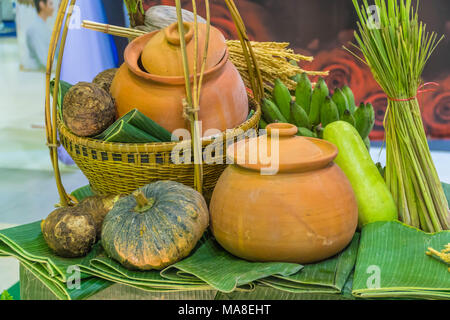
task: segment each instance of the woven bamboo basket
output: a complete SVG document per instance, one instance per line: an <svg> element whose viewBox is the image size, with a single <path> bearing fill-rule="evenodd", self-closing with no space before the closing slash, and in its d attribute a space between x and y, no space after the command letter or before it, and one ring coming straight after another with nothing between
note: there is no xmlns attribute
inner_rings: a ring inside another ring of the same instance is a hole
<svg viewBox="0 0 450 320"><path fill-rule="evenodd" d="M94 192L100 195L113 194L129 194L137 188L157 180L173 180L195 188L209 198L218 179L226 166L225 161L226 152L223 152L223 164L174 164L171 158L171 152L177 146L177 142L138 144L108 143L74 135L59 118L56 104L60 79L61 65L70 20L76 0L62 0L52 35L47 64L46 83L46 102L45 106L47 141L54 170L61 206L73 205L73 200L66 192L62 183L59 169L57 148L60 144L65 148L89 181ZM225 0L234 21L246 59L248 67L248 76L252 81L250 103L250 107L255 111L252 117L238 127L223 133L223 144L231 137L237 138L238 134L253 128L257 128L261 114L260 104L263 94L263 83L260 71L242 20L238 12L233 0ZM58 42L60 46L56 68L54 90L50 94L50 81ZM195 133L192 139L204 150L214 140L208 139L201 140ZM205 0L206 7L209 15L209 2ZM181 10L179 1L177 1L177 9ZM51 95L53 99L52 107L50 101ZM57 138L59 132L59 142Z"/></svg>
<svg viewBox="0 0 450 320"><path fill-rule="evenodd" d="M159 180L173 180L194 187L194 164L174 164L171 158L171 152L178 143L125 144L104 142L92 139L79 137L70 132L63 122L58 119L58 128L60 141L80 169L87 177L93 190L99 195L112 194L127 194L148 183ZM218 179L226 167L226 162L223 156L223 164L203 164L203 192L206 198L210 196ZM251 108L256 111L254 115L239 127L229 131L223 141L236 140L241 137L240 133L257 127L260 115L259 106L251 99ZM202 142L203 150L212 142L206 140ZM222 143L224 151L227 143Z"/></svg>

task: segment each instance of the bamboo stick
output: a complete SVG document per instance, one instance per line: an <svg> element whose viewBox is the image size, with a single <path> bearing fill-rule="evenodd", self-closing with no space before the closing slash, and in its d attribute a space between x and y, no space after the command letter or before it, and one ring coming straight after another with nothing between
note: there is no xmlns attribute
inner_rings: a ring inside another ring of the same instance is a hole
<svg viewBox="0 0 450 320"><path fill-rule="evenodd" d="M250 81L251 88L254 94L257 101L259 102L259 99L257 97L258 93L259 95L259 91L257 88L257 84L255 80L254 71L253 65L250 59L250 57L247 46L242 33L240 30L240 27L238 22L236 16L233 11L233 7L229 0L225 0L226 5L227 5L231 15L233 21L237 29L238 33L238 37L241 43L241 45L243 49L243 54L245 59L248 66L249 79Z"/></svg>
<svg viewBox="0 0 450 320"><path fill-rule="evenodd" d="M191 136L192 146L194 154L194 186L198 192L202 193L201 172L201 159L198 155L198 145L199 137L198 137L195 123L198 123L198 114L193 107L193 94L190 81L190 76L189 69L186 46L185 37L185 32L183 22L180 0L176 0L176 7L178 22L178 27L180 38L180 43L184 73L186 93L186 100L185 107L186 113L188 118L191 123ZM196 74L194 74L194 78L196 78Z"/></svg>
<svg viewBox="0 0 450 320"><path fill-rule="evenodd" d="M57 101L62 63L67 35L68 33L70 21L73 11L76 0L71 0L68 10L60 43L60 47L55 74L55 81L53 93L52 118L52 127L53 125L51 155L54 165L55 169L55 178L57 182L57 186L60 196L61 201L60 205L64 207L72 204L71 200L67 194L62 183L60 174L59 165L58 155L56 146L58 142L57 137Z"/></svg>
<svg viewBox="0 0 450 320"><path fill-rule="evenodd" d="M59 79L55 84L53 95L53 109L50 109L50 80L56 49L61 32L62 23L68 6L69 0L63 0L60 6L54 28L52 32L51 41L49 48L49 53L47 58L46 75L46 89L45 112L45 117L47 140L47 144L49 148L51 160L55 176L56 185L60 199L60 206L66 206L70 205L70 200L62 184L59 167L57 149L58 145L56 123L56 105L59 86ZM61 51L60 51L57 64L60 68L62 57ZM73 5L75 4L75 0L72 0L69 9L70 15L73 9ZM71 17L67 14L66 21L66 26L68 26L68 21ZM55 77L59 78L58 71Z"/></svg>
<svg viewBox="0 0 450 320"><path fill-rule="evenodd" d="M200 193L202 193L203 187L203 166L197 161L202 161L201 147L200 143L202 136L202 131L200 133L198 119L199 121L198 112L200 107L199 100L200 98L199 81L197 70L197 66L199 50L198 45L199 47L199 35L197 15L196 0L192 0L193 9L194 17L194 50L193 73L194 86L193 87L193 116L192 114L193 123L191 120L191 127L193 127L194 134L192 138L194 154L194 172L195 178L194 176L196 190ZM208 42L208 39L205 41Z"/></svg>
<svg viewBox="0 0 450 320"><path fill-rule="evenodd" d="M257 101L260 102L264 95L264 84L262 78L261 72L254 52L246 31L245 25L233 0L225 0L226 3L229 9L230 13L238 31L240 41L244 50L246 59L250 74L250 78L253 78L253 72L256 71L256 77L251 82L255 82L254 95Z"/></svg>
<svg viewBox="0 0 450 320"><path fill-rule="evenodd" d="M84 28L105 33L116 36L129 38L133 39L142 35L145 35L147 32L141 30L123 27L112 25L95 22L87 20L83 20L81 26Z"/></svg>
<svg viewBox="0 0 450 320"><path fill-rule="evenodd" d="M51 126L50 103L50 83L53 63L56 51L58 39L60 34L56 31L60 29L69 0L63 0L59 8L57 15L54 28L52 32L49 49L47 57L46 74L46 85L45 108L45 125L47 137L47 144L51 143L50 142L50 138L52 134L53 127Z"/></svg>

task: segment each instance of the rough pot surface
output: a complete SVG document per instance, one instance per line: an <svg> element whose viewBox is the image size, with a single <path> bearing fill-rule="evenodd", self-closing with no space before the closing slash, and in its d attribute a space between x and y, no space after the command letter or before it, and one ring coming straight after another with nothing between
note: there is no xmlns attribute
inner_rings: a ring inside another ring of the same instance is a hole
<svg viewBox="0 0 450 320"><path fill-rule="evenodd" d="M274 175L263 175L255 168L238 165L230 165L219 179L213 194L210 206L211 229L218 242L228 251L237 256L252 261L278 261L298 263L313 263L330 257L338 253L349 244L356 230L358 217L357 201L350 183L340 168L332 162L336 154L330 158L329 147L322 157L306 155L302 158L300 150L302 146L307 146L310 151L311 147L302 138L288 135L280 138L280 162L288 161L290 150L285 146L290 145L293 152L292 165ZM316 139L306 139L323 149ZM323 157L328 157L328 161L323 161ZM310 157L311 161L301 161Z"/></svg>

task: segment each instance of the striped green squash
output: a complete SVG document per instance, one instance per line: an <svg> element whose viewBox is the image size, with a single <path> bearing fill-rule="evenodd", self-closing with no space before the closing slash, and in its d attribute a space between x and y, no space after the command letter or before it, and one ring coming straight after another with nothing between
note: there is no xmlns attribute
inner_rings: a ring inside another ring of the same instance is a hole
<svg viewBox="0 0 450 320"><path fill-rule="evenodd" d="M202 236L209 224L209 215L206 203L202 195L193 189L179 183L170 181L158 181L139 189L132 194L119 200L105 218L102 229L102 246L108 255L119 262L125 267L132 270L149 270L153 269L160 270L188 256Z"/></svg>

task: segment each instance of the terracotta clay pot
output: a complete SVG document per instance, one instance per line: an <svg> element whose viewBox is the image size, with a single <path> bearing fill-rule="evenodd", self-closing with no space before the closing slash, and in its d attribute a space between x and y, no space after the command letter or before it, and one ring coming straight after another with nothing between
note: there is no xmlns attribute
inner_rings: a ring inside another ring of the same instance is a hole
<svg viewBox="0 0 450 320"><path fill-rule="evenodd" d="M183 118L183 100L186 96L184 77L181 69L182 63L179 44L176 40L178 35L176 23L163 30L154 32L142 36L134 40L127 46L124 56L125 62L118 70L111 86L111 93L116 103L117 112L119 117L136 108L169 131L173 131L182 128L189 129L189 123ZM211 26L210 45L208 51L207 66L204 76L201 93L199 119L202 123L202 130L203 134L210 129L224 131L238 126L246 120L249 111L247 94L244 83L238 71L228 58L228 50L222 34L215 28ZM187 47L191 71L193 62L193 28L191 23L185 23ZM199 23L199 52L203 53L205 25Z"/></svg>
<svg viewBox="0 0 450 320"><path fill-rule="evenodd" d="M299 263L312 263L331 257L345 248L350 242L356 230L358 217L357 203L350 183L339 167L333 163L338 151L334 145L324 140L295 136L297 128L291 125L278 123L267 126L269 136L248 139L234 145L228 151L235 162L227 168L219 180L213 194L210 206L211 228L216 239L227 251L239 257L252 261L277 261ZM272 159L271 166L275 163L278 170L277 174L269 175L261 169L267 169L258 155L256 163L251 164L249 157L253 151L249 148L255 141L259 151L262 145L272 151L269 155L275 155L274 150L279 150L279 161ZM274 138L274 132L279 132L279 143Z"/></svg>

